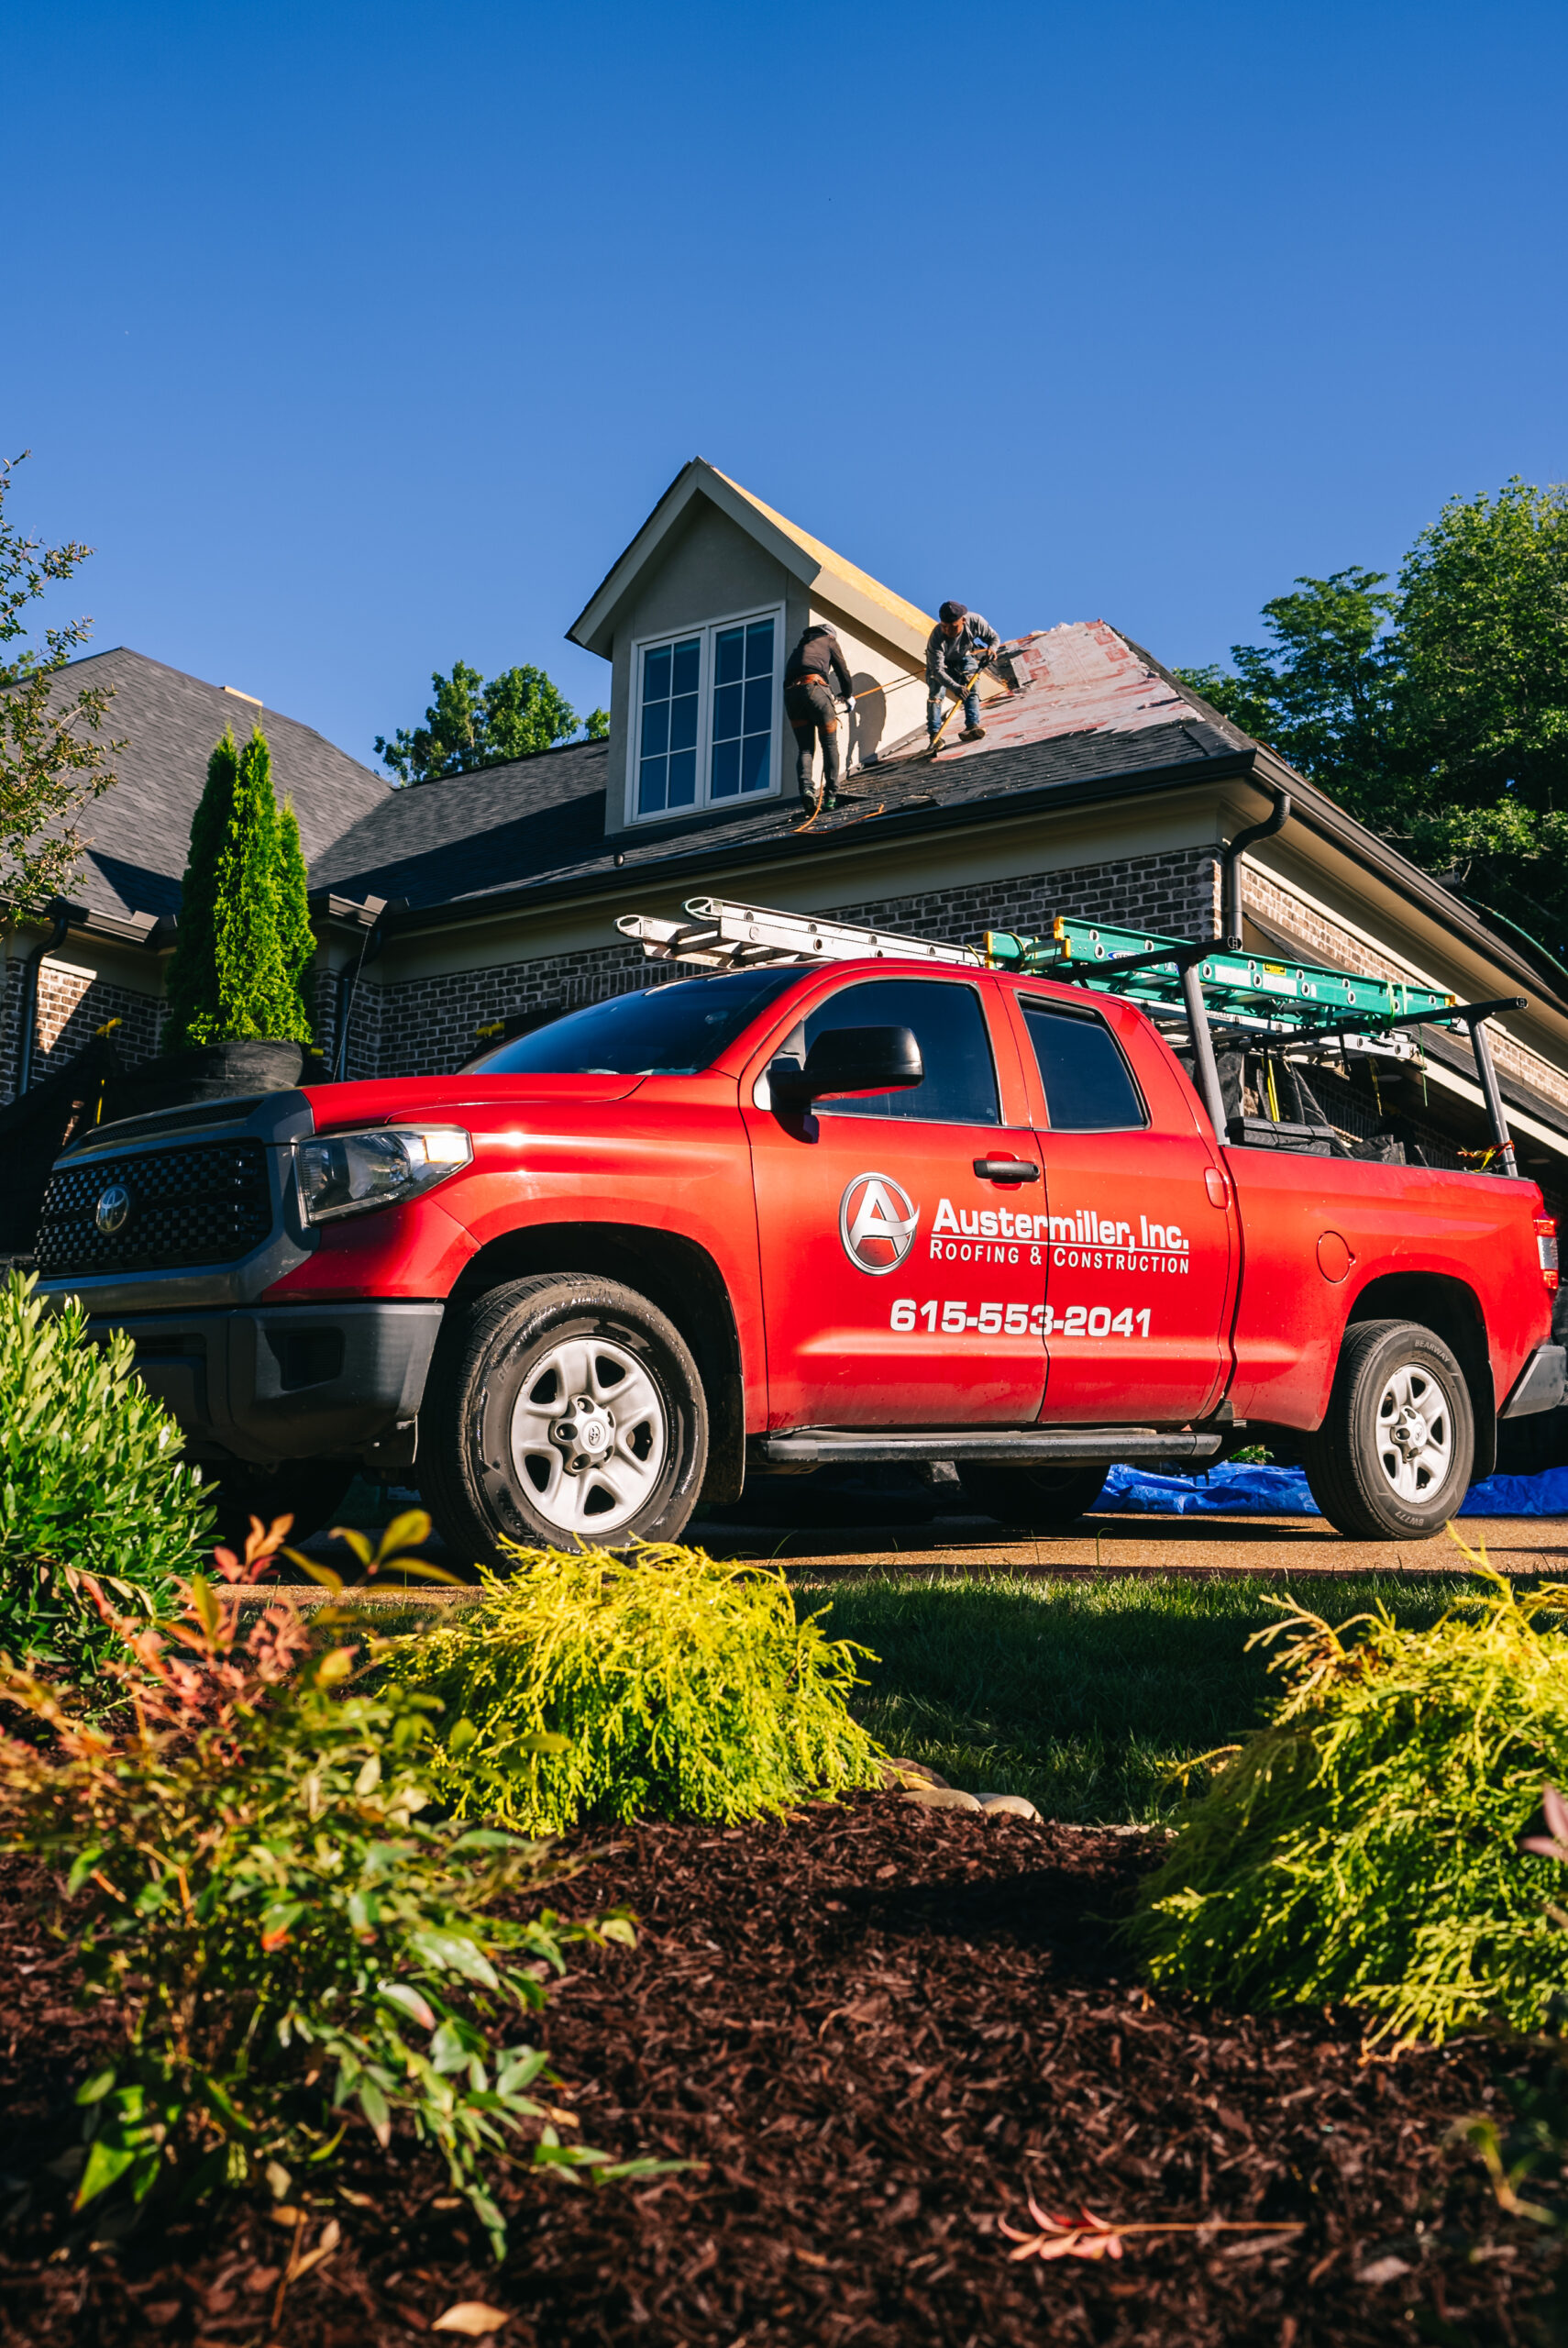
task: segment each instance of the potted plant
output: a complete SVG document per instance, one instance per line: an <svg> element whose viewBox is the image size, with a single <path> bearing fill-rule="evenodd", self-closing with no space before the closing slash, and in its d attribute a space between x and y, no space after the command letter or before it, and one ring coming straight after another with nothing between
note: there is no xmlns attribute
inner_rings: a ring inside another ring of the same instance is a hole
<svg viewBox="0 0 1568 2348"><path fill-rule="evenodd" d="M286 1089L299 1083L313 1039L314 941L306 903L306 870L293 804L276 805L267 739L258 727L242 749L228 728L212 751L205 787L193 820L176 942L166 983L168 1008L160 1056L132 1073L118 1091L113 1113L120 1116L191 1102Z"/></svg>

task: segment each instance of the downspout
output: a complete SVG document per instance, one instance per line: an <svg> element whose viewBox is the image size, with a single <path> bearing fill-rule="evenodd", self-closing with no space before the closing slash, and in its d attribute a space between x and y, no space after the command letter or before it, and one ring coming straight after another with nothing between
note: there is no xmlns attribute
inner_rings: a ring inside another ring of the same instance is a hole
<svg viewBox="0 0 1568 2348"><path fill-rule="evenodd" d="M1238 948L1242 942L1241 856L1247 848L1282 830L1292 811L1290 793L1271 785L1275 804L1271 816L1238 833L1222 851L1222 925L1219 940Z"/></svg>
<svg viewBox="0 0 1568 2348"><path fill-rule="evenodd" d="M19 1099L29 1089L33 1064L38 993L42 962L63 942L73 913L79 910L60 898L51 900L44 912L53 919L50 935L27 956L23 968L22 1002L20 1011L21 1029L16 1097Z"/></svg>
<svg viewBox="0 0 1568 2348"><path fill-rule="evenodd" d="M373 923L363 936L359 953L353 964L346 964L337 979L336 1030L333 1074L334 1081L345 1081L351 1012L359 980L363 968L377 958L384 943L383 925L387 906L383 902L374 914Z"/></svg>

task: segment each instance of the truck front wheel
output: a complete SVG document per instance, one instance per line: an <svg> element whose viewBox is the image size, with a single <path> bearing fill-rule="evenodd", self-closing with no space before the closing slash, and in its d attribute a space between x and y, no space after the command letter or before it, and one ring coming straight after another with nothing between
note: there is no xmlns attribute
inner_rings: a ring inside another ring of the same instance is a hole
<svg viewBox="0 0 1568 2348"><path fill-rule="evenodd" d="M1386 1539L1429 1535L1455 1513L1468 1487L1474 1456L1474 1422L1469 1392L1455 1356L1438 1335L1419 1324L1380 1319L1353 1325L1346 1332L1324 1425L1304 1446L1307 1480L1324 1516L1349 1538Z"/></svg>
<svg viewBox="0 0 1568 2348"><path fill-rule="evenodd" d="M1095 1504L1102 1492L1109 1471L1105 1466L1020 1466L976 1462L959 1464L958 1474L965 1492L978 1510L1002 1523L1037 1533L1069 1526Z"/></svg>
<svg viewBox="0 0 1568 2348"><path fill-rule="evenodd" d="M420 1423L418 1475L421 1491L454 1560L506 1568L505 1544L572 1549L677 1538L697 1502L707 1465L708 1417L701 1379L690 1350L670 1320L632 1289L594 1276L550 1275L507 1282L449 1318L437 1349Z"/></svg>

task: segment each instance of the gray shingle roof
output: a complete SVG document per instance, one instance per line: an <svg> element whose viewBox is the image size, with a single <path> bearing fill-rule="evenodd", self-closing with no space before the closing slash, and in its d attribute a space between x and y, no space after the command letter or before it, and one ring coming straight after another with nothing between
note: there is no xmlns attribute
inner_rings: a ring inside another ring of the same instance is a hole
<svg viewBox="0 0 1568 2348"><path fill-rule="evenodd" d="M647 869L701 849L745 848L790 835L801 815L795 794L733 813L604 836L608 746L585 742L396 794L349 828L312 867L311 884L349 898L405 898L413 909L472 902L522 887L578 883L618 868ZM1089 731L983 752L935 767L923 758L868 769L852 778L842 811L812 828L817 838L879 810L889 814L926 806L984 808L1013 794L1231 758L1250 744L1224 722L1193 714L1177 723L1148 726L1133 734Z"/></svg>
<svg viewBox="0 0 1568 2348"><path fill-rule="evenodd" d="M193 814L200 797L212 748L228 725L242 742L259 720L270 744L279 798L293 797L308 860L358 818L393 796L388 782L304 725L124 647L72 662L62 675L69 686L108 684L114 688L104 733L127 744L112 760L119 781L84 811L78 828L91 841L72 895L100 913L163 914L177 912Z"/></svg>

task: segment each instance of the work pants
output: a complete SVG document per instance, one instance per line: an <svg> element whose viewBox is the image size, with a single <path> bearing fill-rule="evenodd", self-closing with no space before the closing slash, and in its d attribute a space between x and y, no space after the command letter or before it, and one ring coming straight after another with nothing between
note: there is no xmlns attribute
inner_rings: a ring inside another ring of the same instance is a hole
<svg viewBox="0 0 1568 2348"><path fill-rule="evenodd" d="M798 784L802 800L810 803L813 796L813 759L819 734L823 749L824 794L835 792L841 776L837 703L826 681L814 674L785 686L785 710L796 739Z"/></svg>
<svg viewBox="0 0 1568 2348"><path fill-rule="evenodd" d="M928 737L933 737L942 729L948 692L945 687L928 692ZM963 696L965 723L967 727L977 727L979 723L979 701L977 688L971 682ZM973 679L979 664L972 659L966 657L962 663L962 671L966 680Z"/></svg>

